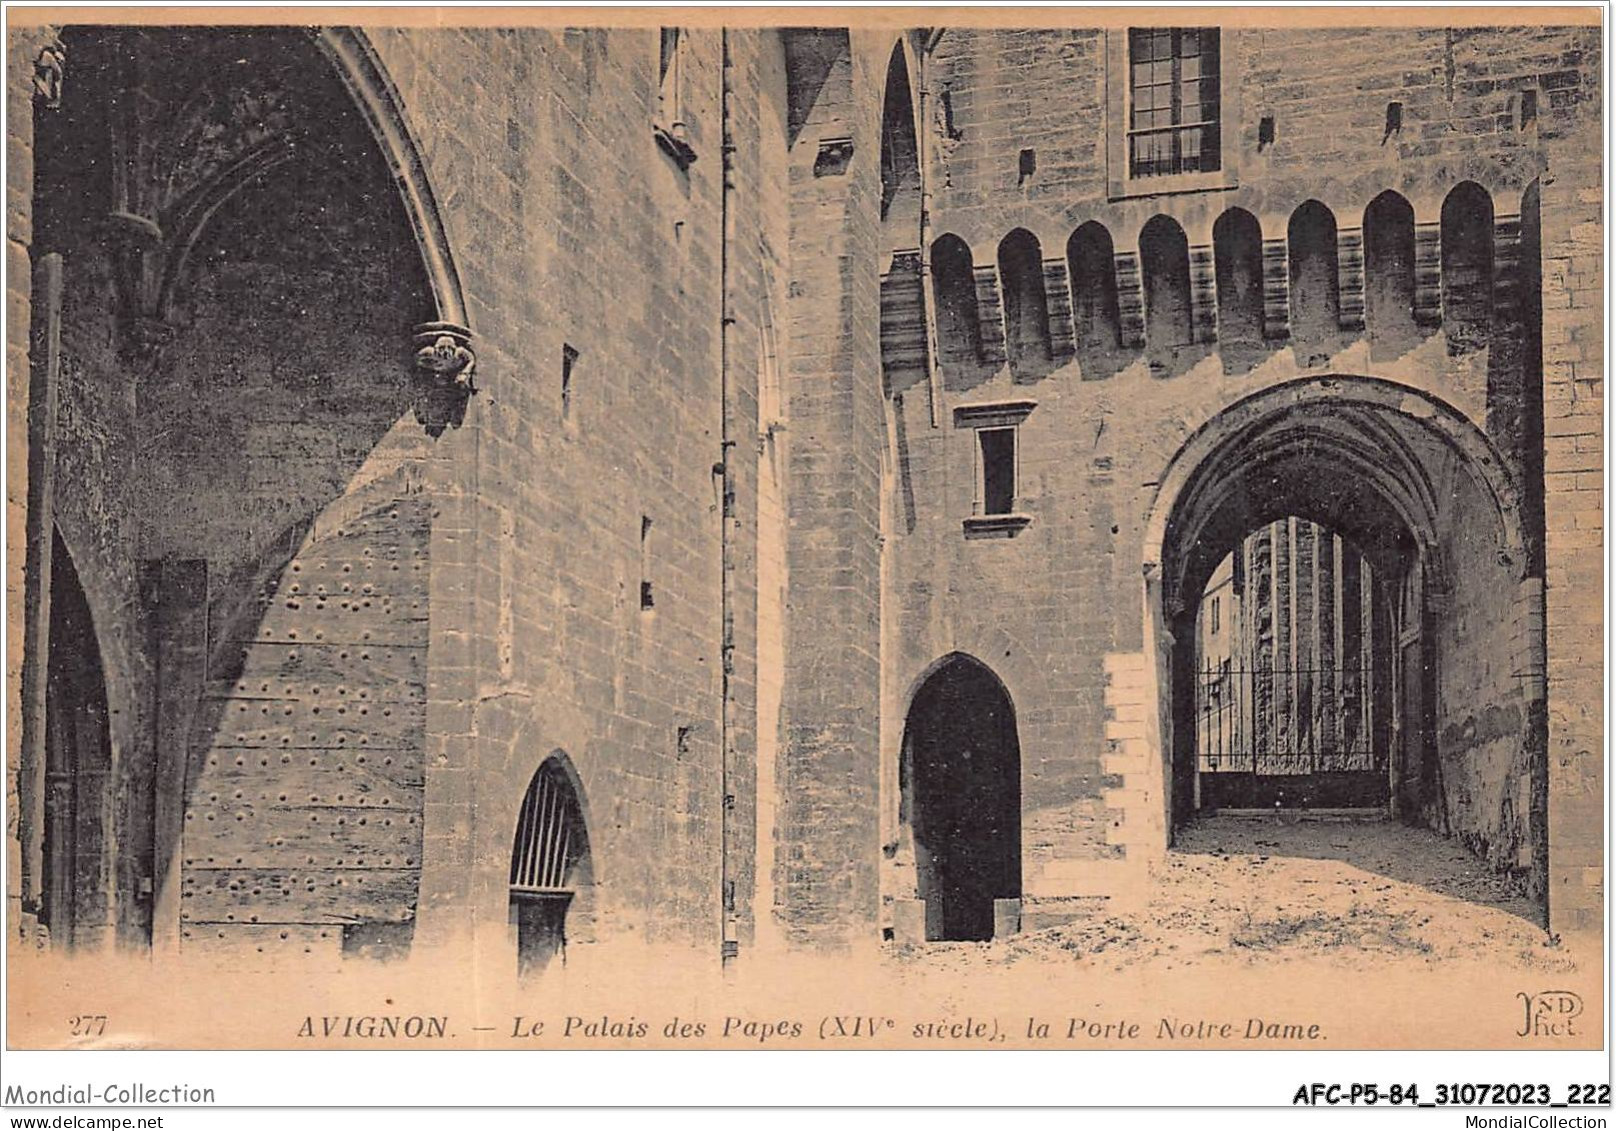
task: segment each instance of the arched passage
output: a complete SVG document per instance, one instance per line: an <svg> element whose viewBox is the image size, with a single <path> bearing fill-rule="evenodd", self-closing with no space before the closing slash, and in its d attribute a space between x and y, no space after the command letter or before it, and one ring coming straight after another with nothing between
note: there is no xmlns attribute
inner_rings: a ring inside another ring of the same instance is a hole
<svg viewBox="0 0 1616 1131"><path fill-rule="evenodd" d="M373 954L409 946L422 839L427 647L432 627L426 585L400 585L359 602L314 599L346 582L320 576L365 560L402 560L426 570L433 541L433 441L464 407L471 357L458 275L397 95L360 33L293 30L77 27L61 34L79 69L35 134L32 254L56 265L55 283L36 292L35 324L60 331L33 362L40 388L75 427L49 433L44 413L30 431L30 470L74 487L30 500L30 545L48 548L53 525L65 532L95 608L112 695L111 742L118 754L103 835L117 939L132 946L256 946L260 923L282 923L286 946ZM349 825L348 852L300 857L308 884L242 886L239 869L283 866L283 848L312 823L292 799L351 800L350 742L386 744L391 765L412 766L381 790L398 817ZM293 763L242 753L245 718L298 717L294 739L309 755ZM44 772L28 776L27 870L44 879ZM320 679L280 671L282 641L321 639ZM387 703L377 724L369 707L314 710L322 690ZM25 767L48 765L49 726L29 727ZM353 881L353 860L402 873L384 883ZM368 662L363 645L385 632L393 668ZM73 907L73 944L88 941L81 883ZM84 826L83 790L70 815L54 824ZM33 573L30 608L50 598ZM250 823L230 806L254 798Z"/></svg>
<svg viewBox="0 0 1616 1131"><path fill-rule="evenodd" d="M1386 381L1333 377L1293 382L1237 402L1197 432L1169 465L1147 535L1147 546L1158 546L1160 573L1150 589L1170 817L1180 823L1197 811L1197 682L1203 597L1222 564L1255 534L1284 524L1288 561L1273 540L1265 568L1274 598L1300 608L1302 586L1338 594L1334 601L1311 601L1312 609L1341 608L1343 546L1359 560L1360 646L1376 652L1381 685L1358 688L1376 697L1384 797L1390 810L1455 836L1502 868L1533 857L1544 835L1536 763L1546 755L1533 726L1536 689L1516 674L1542 664L1526 626L1531 604L1517 494L1496 451L1475 426L1442 402ZM1331 804L1318 782L1295 781L1281 805ZM1306 695L1337 694L1346 683L1338 657L1325 680L1315 680ZM1297 664L1295 638L1280 654L1296 674L1318 675L1317 662ZM1285 692L1293 702L1305 701L1299 681ZM1291 753L1280 748L1258 748L1256 758ZM1304 563L1299 532L1314 546ZM1320 531L1330 537L1331 553L1321 553ZM1336 579L1320 582L1326 561ZM1281 578L1289 578L1290 593L1280 597Z"/></svg>
<svg viewBox="0 0 1616 1131"><path fill-rule="evenodd" d="M576 938L581 928L591 925L593 880L588 829L580 788L567 756L557 750L541 764L530 781L518 815L509 870L509 905L520 974L539 973L558 954L564 960L569 933Z"/></svg>
<svg viewBox="0 0 1616 1131"><path fill-rule="evenodd" d="M918 897L924 902L927 940L980 940L994 937L996 900L1019 900L1021 893L1020 751L1013 704L1005 687L991 670L973 658L957 652L940 661L916 691L905 724L901 770L902 817L913 839Z"/></svg>
<svg viewBox="0 0 1616 1131"><path fill-rule="evenodd" d="M65 947L97 944L112 933L113 897L111 848L113 767L109 731L109 709L98 640L88 602L72 559L59 533L53 534L46 704L42 866L43 879L39 917L53 944Z"/></svg>

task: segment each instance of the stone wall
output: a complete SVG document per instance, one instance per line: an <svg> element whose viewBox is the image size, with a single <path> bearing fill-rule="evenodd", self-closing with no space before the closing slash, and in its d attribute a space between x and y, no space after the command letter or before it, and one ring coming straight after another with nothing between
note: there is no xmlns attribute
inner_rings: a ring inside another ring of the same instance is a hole
<svg viewBox="0 0 1616 1131"><path fill-rule="evenodd" d="M1472 478L1432 454L1421 466L1449 493L1431 538L1458 589L1437 613L1434 748L1446 788L1420 812L1544 894L1556 930L1596 926L1601 897L1602 388L1598 38L1596 28L1225 29L1221 169L1169 186L1127 176L1120 97L1125 29L949 30L936 39L847 29L687 30L602 29L388 28L341 42L246 31L203 51L174 31L131 36L151 65L139 106L207 77L250 91L247 137L286 137L292 153L221 201L175 274L165 308L127 304L119 266L150 234L106 214L184 213L154 174L132 199L64 189L89 158L113 75L85 32L68 65L62 111L29 99L42 30L11 37L8 142L9 609L21 624L27 492L46 468L59 485L54 513L100 634L118 789L104 800L121 842L88 943L173 937L316 950L373 952L415 943L509 948L507 872L519 805L539 764L560 752L575 771L590 839L590 913L572 940L619 937L732 952L775 937L822 948L876 940L902 898L900 748L911 697L943 657L962 651L993 669L1014 703L1022 762L1024 924L1056 921L1134 882L1171 837L1173 712L1160 677L1174 611L1159 609L1163 517L1192 450L1249 400L1329 375L1371 379L1432 403L1495 468ZM907 198L894 215L949 240L917 249L883 217L883 127L895 49L907 75L928 213ZM53 431L29 430L33 268L49 250L64 252L63 354ZM1015 521L982 523L976 424L985 410L1018 419ZM412 365L412 327L453 309L473 331L475 393L456 393ZM44 704L16 634L11 669L12 751ZM1406 207L1412 230L1386 260L1364 219L1376 198ZM1466 260L1451 199L1492 208ZM158 354L126 348L152 314L170 329ZM277 66L306 76L285 106L263 92ZM1500 562L1491 514L1502 497L1518 559ZM340 55L352 47L383 77L364 90ZM22 761L7 763L10 812L26 812ZM389 575L350 593L347 566ZM206 128L176 145L207 155Z"/></svg>

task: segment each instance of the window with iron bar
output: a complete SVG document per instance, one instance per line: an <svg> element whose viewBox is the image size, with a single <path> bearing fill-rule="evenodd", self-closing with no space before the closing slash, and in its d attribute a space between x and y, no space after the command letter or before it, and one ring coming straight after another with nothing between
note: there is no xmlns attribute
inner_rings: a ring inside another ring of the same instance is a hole
<svg viewBox="0 0 1616 1131"><path fill-rule="evenodd" d="M1220 34L1217 28L1150 28L1129 30L1129 68L1128 159L1129 177L1142 177L1216 171L1221 168Z"/></svg>

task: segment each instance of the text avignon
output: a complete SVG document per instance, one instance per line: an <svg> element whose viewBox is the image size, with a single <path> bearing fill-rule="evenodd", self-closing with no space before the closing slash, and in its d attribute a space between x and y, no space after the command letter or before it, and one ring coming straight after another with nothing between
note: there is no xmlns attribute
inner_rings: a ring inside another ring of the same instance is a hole
<svg viewBox="0 0 1616 1131"><path fill-rule="evenodd" d="M306 1016L298 1032L300 1038L324 1037L328 1038L387 1039L444 1039L447 1029L447 1016L347 1016Z"/></svg>

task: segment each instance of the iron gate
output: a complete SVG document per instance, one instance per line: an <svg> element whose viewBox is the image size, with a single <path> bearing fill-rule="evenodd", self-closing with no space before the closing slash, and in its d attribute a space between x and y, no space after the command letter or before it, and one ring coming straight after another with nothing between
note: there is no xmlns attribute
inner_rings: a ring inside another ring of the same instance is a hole
<svg viewBox="0 0 1616 1131"><path fill-rule="evenodd" d="M1203 666L1198 675L1196 699L1196 740L1198 803L1201 808L1377 807L1388 803L1389 793L1387 703L1378 702L1372 690L1377 684L1370 669L1237 667L1227 660Z"/></svg>

